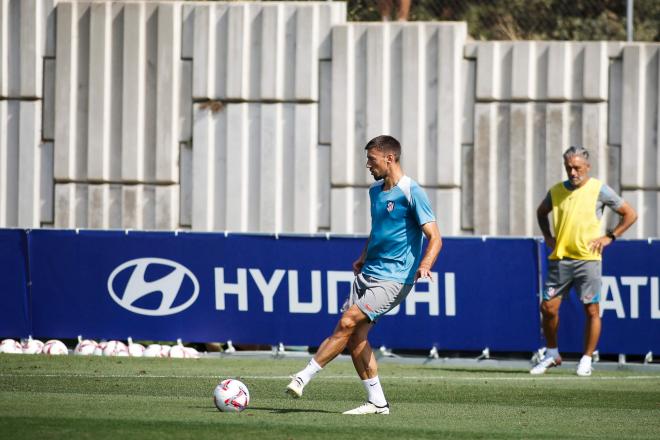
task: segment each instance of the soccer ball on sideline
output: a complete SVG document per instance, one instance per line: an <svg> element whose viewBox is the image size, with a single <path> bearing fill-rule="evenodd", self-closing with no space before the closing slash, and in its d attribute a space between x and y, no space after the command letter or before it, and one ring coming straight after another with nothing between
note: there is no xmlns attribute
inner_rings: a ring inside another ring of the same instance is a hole
<svg viewBox="0 0 660 440"><path fill-rule="evenodd" d="M222 412L241 412L249 405L250 397L248 389L246 385L240 381L235 379L225 379L217 385L214 391L214 402L216 407Z"/></svg>

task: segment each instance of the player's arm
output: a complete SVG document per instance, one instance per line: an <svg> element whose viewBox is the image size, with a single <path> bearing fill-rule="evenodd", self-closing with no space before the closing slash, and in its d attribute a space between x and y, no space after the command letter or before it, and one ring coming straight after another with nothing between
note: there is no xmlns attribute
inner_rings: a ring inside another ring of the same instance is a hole
<svg viewBox="0 0 660 440"><path fill-rule="evenodd" d="M362 252L359 258L352 263L353 271L356 276L360 273L366 259L367 252L369 243L371 237L371 233L366 242Z"/></svg>
<svg viewBox="0 0 660 440"><path fill-rule="evenodd" d="M610 244L617 238L619 237L635 223L638 217L636 211L626 202L624 200L620 207L613 209L621 217L615 228L610 231L606 235L595 240L590 243L591 249L600 253L602 253L603 249ZM609 236L613 234L613 237Z"/></svg>
<svg viewBox="0 0 660 440"><path fill-rule="evenodd" d="M431 269L435 262L442 247L442 239L436 222L432 221L422 225L422 230L429 243L426 248L425 252L415 275L415 282L421 278L428 278L432 281Z"/></svg>
<svg viewBox="0 0 660 440"><path fill-rule="evenodd" d="M556 241L552 234L550 230L550 226L548 216L552 211L552 204L550 199L548 195L540 204L537 209L537 221L540 229L542 233L547 246L553 249L556 245Z"/></svg>

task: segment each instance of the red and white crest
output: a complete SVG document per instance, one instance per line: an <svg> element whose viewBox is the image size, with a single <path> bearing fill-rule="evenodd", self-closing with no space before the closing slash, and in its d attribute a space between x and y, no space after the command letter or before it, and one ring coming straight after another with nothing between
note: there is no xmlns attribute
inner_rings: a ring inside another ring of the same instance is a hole
<svg viewBox="0 0 660 440"><path fill-rule="evenodd" d="M386 206L387 211L391 213L393 210L395 206L395 202L393 201L388 201L387 204L387 208Z"/></svg>

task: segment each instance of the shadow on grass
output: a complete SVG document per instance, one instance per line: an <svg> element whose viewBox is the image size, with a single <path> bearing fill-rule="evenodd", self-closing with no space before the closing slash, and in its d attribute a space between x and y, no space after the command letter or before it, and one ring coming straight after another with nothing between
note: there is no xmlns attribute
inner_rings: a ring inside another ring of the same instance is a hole
<svg viewBox="0 0 660 440"><path fill-rule="evenodd" d="M337 414L337 412L317 409L308 409L286 408L259 407L250 406L248 409L254 411L266 411L275 414L300 413L318 413Z"/></svg>
<svg viewBox="0 0 660 440"><path fill-rule="evenodd" d="M468 373L479 373L502 374L514 374L518 375L528 373L528 370L518 369L504 369L482 368L455 368L439 367L438 370L443 371L453 372Z"/></svg>

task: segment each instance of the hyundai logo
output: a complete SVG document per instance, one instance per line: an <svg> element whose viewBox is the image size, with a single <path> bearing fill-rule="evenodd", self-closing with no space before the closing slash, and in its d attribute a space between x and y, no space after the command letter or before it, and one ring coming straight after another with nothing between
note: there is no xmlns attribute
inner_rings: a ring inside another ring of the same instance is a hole
<svg viewBox="0 0 660 440"><path fill-rule="evenodd" d="M199 283L193 273L186 267L174 261L160 258L140 258L125 262L114 269L110 275L107 282L108 291L115 302L125 309L138 314L154 316L164 316L178 313L188 308L196 299L199 293ZM159 306L152 308L139 307L134 304L145 297L156 292L160 292L162 296ZM161 270L164 266L173 270L157 279L151 280L144 279L149 266L155 266ZM122 292L115 292L115 278L126 271L128 279ZM192 290L189 283L184 283L187 277L192 283ZM181 300L186 298L185 302L181 303ZM176 300L178 305L174 305Z"/></svg>

